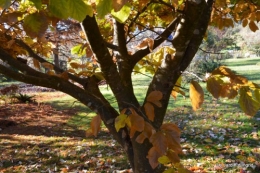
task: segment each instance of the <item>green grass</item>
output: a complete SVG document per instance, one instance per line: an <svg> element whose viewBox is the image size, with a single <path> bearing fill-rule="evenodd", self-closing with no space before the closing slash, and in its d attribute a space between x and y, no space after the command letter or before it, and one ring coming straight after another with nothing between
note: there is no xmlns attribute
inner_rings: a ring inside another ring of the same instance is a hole
<svg viewBox="0 0 260 173"><path fill-rule="evenodd" d="M165 122L174 122L182 129L181 141L185 154L182 158L182 163L188 168L194 171L217 172L227 172L234 173L239 172L242 168L253 173L260 172L259 168L260 152L260 120L260 112L254 117L247 116L240 110L237 99L232 100L222 99L216 100L205 91L206 95L202 109L196 112L192 111L190 101L188 97L184 98L180 94L176 100L171 98L165 120ZM71 144L64 139L51 139L49 145L54 151L60 153L52 156L52 160L48 154L44 160L54 167L51 163L60 162L60 159L68 160L67 165L73 165L73 161L77 165L87 160L89 165L88 170L93 172L97 165L92 163L91 159L96 158L103 162L115 162L116 168L121 169L129 168L128 162L119 147L107 132L103 126L101 132L96 139L87 138L76 141L73 139ZM78 110L66 124L76 126L78 129L85 130L89 127L90 122L94 114L85 106L69 96L65 96L53 99L47 102L60 110L73 108ZM259 84L260 82L260 66L256 65L260 60L260 58L252 59L231 59L224 61L225 65ZM138 100L142 105L151 78L139 74L133 76L134 89ZM111 90L106 85L100 86L102 92L114 107L117 107L115 99L111 94ZM77 152L71 156L68 155L69 152ZM14 148L22 147L17 144ZM249 168L256 165L256 169ZM56 165L61 168L63 164ZM80 146L78 150L77 145Z"/></svg>
<svg viewBox="0 0 260 173"><path fill-rule="evenodd" d="M189 98L185 98L182 96L178 96L177 100L170 98L169 107L165 118L165 122L173 122L179 125L182 129L182 145L184 146L186 155L182 157L182 161L185 166L191 169L202 169L209 172L219 171L232 172L240 171L244 164L249 167L257 165L257 160L260 160L258 150L260 144L259 140L260 128L260 122L255 119L260 117L260 113L254 117L248 117L240 110L237 99L231 100L223 99L217 100L212 98L209 93L205 91L206 95L205 102L201 110L193 113ZM260 74L260 67L255 64L260 61L260 59L255 58L253 59L229 59L223 63L239 74L246 76L248 79L258 83L260 82L260 77L257 75ZM134 89L138 100L142 104L146 91L151 80L149 77L139 74L133 76ZM101 86L102 91L107 99L108 98L113 106L117 107L115 99L111 94L111 90L105 86ZM84 122L84 124L88 123L92 119L86 117L87 113L80 115L80 113L72 119L70 123L74 123L80 121ZM250 168L246 168L252 172L257 172L260 170L254 170ZM102 140L101 138L100 144L102 144Z"/></svg>

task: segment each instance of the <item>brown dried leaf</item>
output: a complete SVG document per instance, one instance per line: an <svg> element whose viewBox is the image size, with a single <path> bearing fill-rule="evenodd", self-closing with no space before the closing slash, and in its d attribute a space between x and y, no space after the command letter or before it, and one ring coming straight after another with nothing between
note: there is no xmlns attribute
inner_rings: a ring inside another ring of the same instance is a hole
<svg viewBox="0 0 260 173"><path fill-rule="evenodd" d="M141 132L144 130L145 122L143 118L144 117L142 117L135 112L134 109L131 109L132 114L128 116L130 123L126 123L129 124L131 124L130 129L130 137L131 139L134 135L136 131Z"/></svg>
<svg viewBox="0 0 260 173"><path fill-rule="evenodd" d="M138 49L147 49L145 48L149 47L149 50L152 51L153 49L154 44L154 40L150 38L147 38L143 39L143 41L137 46L135 47Z"/></svg>
<svg viewBox="0 0 260 173"><path fill-rule="evenodd" d="M68 72L66 72L66 71L62 73L57 75L58 76L66 80L68 80L69 79Z"/></svg>
<svg viewBox="0 0 260 173"><path fill-rule="evenodd" d="M39 71L40 69L40 62L38 60L34 59L33 60L34 67L38 69Z"/></svg>
<svg viewBox="0 0 260 173"><path fill-rule="evenodd" d="M91 125L92 134L96 137L97 137L97 135L101 128L101 119L100 115L97 115L94 117L93 118L90 125Z"/></svg>
<svg viewBox="0 0 260 173"><path fill-rule="evenodd" d="M249 23L249 27L251 31L256 32L254 31L259 30L258 26L256 25L254 21L250 21Z"/></svg>
<svg viewBox="0 0 260 173"><path fill-rule="evenodd" d="M151 91L147 97L147 101L154 103L152 102L157 101L158 101L162 99L163 95L162 92L158 91L152 91L152 93Z"/></svg>
<svg viewBox="0 0 260 173"><path fill-rule="evenodd" d="M245 18L242 22L242 26L245 27L248 25L248 20L246 19Z"/></svg>
<svg viewBox="0 0 260 173"><path fill-rule="evenodd" d="M47 62L44 62L40 64L45 68L52 70L54 69L54 68L53 64L51 64Z"/></svg>
<svg viewBox="0 0 260 173"><path fill-rule="evenodd" d="M154 121L155 114L154 109L154 107L151 103L147 102L147 104L146 102L144 106L146 114L149 120Z"/></svg>
<svg viewBox="0 0 260 173"><path fill-rule="evenodd" d="M176 133L179 135L180 135L181 131L176 124L170 123L163 123L165 124L161 124L163 125L159 128L163 131L168 131Z"/></svg>
<svg viewBox="0 0 260 173"><path fill-rule="evenodd" d="M179 163L180 161L180 159L178 155L175 151L171 150L168 150L166 156L170 159L172 163Z"/></svg>
<svg viewBox="0 0 260 173"><path fill-rule="evenodd" d="M81 64L75 62L71 62L70 65L72 68L76 69L81 68Z"/></svg>
<svg viewBox="0 0 260 173"><path fill-rule="evenodd" d="M145 126L143 132L136 138L136 142L140 143L144 143L143 142L146 138L148 139L155 133L155 129L147 122L145 122Z"/></svg>
<svg viewBox="0 0 260 173"><path fill-rule="evenodd" d="M112 3L113 8L115 12L121 11L119 10L126 4L128 0L113 0Z"/></svg>
<svg viewBox="0 0 260 173"><path fill-rule="evenodd" d="M160 132L157 132L150 137L149 140L158 152L159 153L162 155L165 154L165 153L167 149L167 140L163 132L159 131Z"/></svg>
<svg viewBox="0 0 260 173"><path fill-rule="evenodd" d="M167 140L167 144L168 148L170 148L176 152L178 154L182 154L182 151L180 143L180 136L181 132L177 125L176 125L172 123L166 123L161 126L161 129L165 135Z"/></svg>
<svg viewBox="0 0 260 173"><path fill-rule="evenodd" d="M159 164L158 159L161 155L156 149L155 147L152 147L149 151L147 156L146 157L149 161L150 164L153 169L155 169Z"/></svg>

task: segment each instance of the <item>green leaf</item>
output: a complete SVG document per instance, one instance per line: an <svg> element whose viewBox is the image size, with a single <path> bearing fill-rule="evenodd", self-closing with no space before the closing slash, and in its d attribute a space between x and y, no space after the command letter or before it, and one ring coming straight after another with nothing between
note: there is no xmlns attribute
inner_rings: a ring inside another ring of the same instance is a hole
<svg viewBox="0 0 260 173"><path fill-rule="evenodd" d="M125 127L126 123L126 121L127 115L125 114L120 114L117 118L116 116L115 122L115 126L117 133L121 128Z"/></svg>
<svg viewBox="0 0 260 173"><path fill-rule="evenodd" d="M93 11L91 6L87 4L82 0L58 0L60 1L54 0L50 0L49 7L50 12L55 16L59 18L66 19L69 17L73 18L81 22L86 16L86 15L93 16Z"/></svg>
<svg viewBox="0 0 260 173"><path fill-rule="evenodd" d="M48 6L51 13L55 16L59 18L66 19L68 18L70 14L68 13L70 12L69 1L67 0L58 0L60 1L54 0L50 0L49 2L49 6Z"/></svg>
<svg viewBox="0 0 260 173"><path fill-rule="evenodd" d="M243 87L240 91L240 95L239 102L241 108L244 112L244 113L248 115L253 116L256 114L260 107L260 103L256 101L256 100L252 98L252 94L251 91L244 88Z"/></svg>
<svg viewBox="0 0 260 173"><path fill-rule="evenodd" d="M101 80L105 80L104 76L102 72L98 72L94 73L94 76L101 81Z"/></svg>
<svg viewBox="0 0 260 173"><path fill-rule="evenodd" d="M24 20L23 26L25 31L27 34L28 35L33 38L36 37L42 37L47 29L48 27L48 22L47 18L43 12L35 12L37 13L30 14L25 17Z"/></svg>
<svg viewBox="0 0 260 173"><path fill-rule="evenodd" d="M83 48L84 47L80 44L78 45L77 45L71 48L71 54L75 55L73 54L80 56L82 56L86 54L86 50L81 48Z"/></svg>
<svg viewBox="0 0 260 173"><path fill-rule="evenodd" d="M127 20L129 16L131 11L131 7L129 3L126 4L122 7L120 11L116 12L115 13L114 8L111 13L116 20L121 23L123 23Z"/></svg>
<svg viewBox="0 0 260 173"><path fill-rule="evenodd" d="M88 15L92 17L93 15L93 11L91 6L86 4L81 0L68 0L69 14L69 16L81 22L82 21L83 21L86 16L87 15Z"/></svg>
<svg viewBox="0 0 260 173"><path fill-rule="evenodd" d="M5 8L9 8L9 7L11 4L11 0L0 0L0 7Z"/></svg>
<svg viewBox="0 0 260 173"><path fill-rule="evenodd" d="M158 158L159 163L163 164L167 164L171 162L171 160L165 155L162 156Z"/></svg>
<svg viewBox="0 0 260 173"><path fill-rule="evenodd" d="M42 3L42 1L40 0L29 0L34 3L35 6L38 10L41 9Z"/></svg>
<svg viewBox="0 0 260 173"><path fill-rule="evenodd" d="M112 8L112 0L97 0L97 9L98 17L100 18L104 18L105 15L111 12Z"/></svg>

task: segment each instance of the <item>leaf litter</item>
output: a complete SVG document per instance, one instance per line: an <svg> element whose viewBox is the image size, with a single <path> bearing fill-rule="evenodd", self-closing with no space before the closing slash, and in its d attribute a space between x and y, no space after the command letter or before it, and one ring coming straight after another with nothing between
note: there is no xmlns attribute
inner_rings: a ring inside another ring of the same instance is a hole
<svg viewBox="0 0 260 173"><path fill-rule="evenodd" d="M112 172L116 173L131 172L130 166L123 152L109 133L103 128L96 138L86 138L85 134L85 130L67 123L68 121L78 110L73 108L61 110L56 110L48 104L9 104L7 105L0 105L0 120L6 124L0 123L1 127L0 136L0 172L40 172L81 172ZM169 111L165 121L175 123L182 129L181 138L182 149L184 154L181 159L186 168L194 172L260 172L260 139L259 141L260 131L259 113L256 117L251 118L246 116L237 109L232 106L225 106L218 100L212 100L205 103L202 109L194 113L190 106L178 107L173 111ZM44 100L49 98L40 97Z"/></svg>
<svg viewBox="0 0 260 173"><path fill-rule="evenodd" d="M72 125L68 123L69 119L79 111L75 108L57 110L48 104L10 104L0 105L0 172L65 172L112 172L114 171L119 173L130 172L129 166L123 153L123 152L105 129L101 131L96 139L90 138L86 138L84 129ZM41 101L52 99L45 96L40 97ZM57 96L63 96L58 91ZM55 97L54 93L51 97Z"/></svg>

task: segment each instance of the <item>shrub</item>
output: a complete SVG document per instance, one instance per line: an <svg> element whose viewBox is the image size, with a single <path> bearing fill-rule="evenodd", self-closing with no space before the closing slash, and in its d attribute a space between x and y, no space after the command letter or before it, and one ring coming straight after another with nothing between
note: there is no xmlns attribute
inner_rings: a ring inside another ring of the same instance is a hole
<svg viewBox="0 0 260 173"><path fill-rule="evenodd" d="M26 94L23 94L19 93L19 95L16 95L12 97L15 98L21 103L31 103L36 101L33 99L35 96L30 96Z"/></svg>

